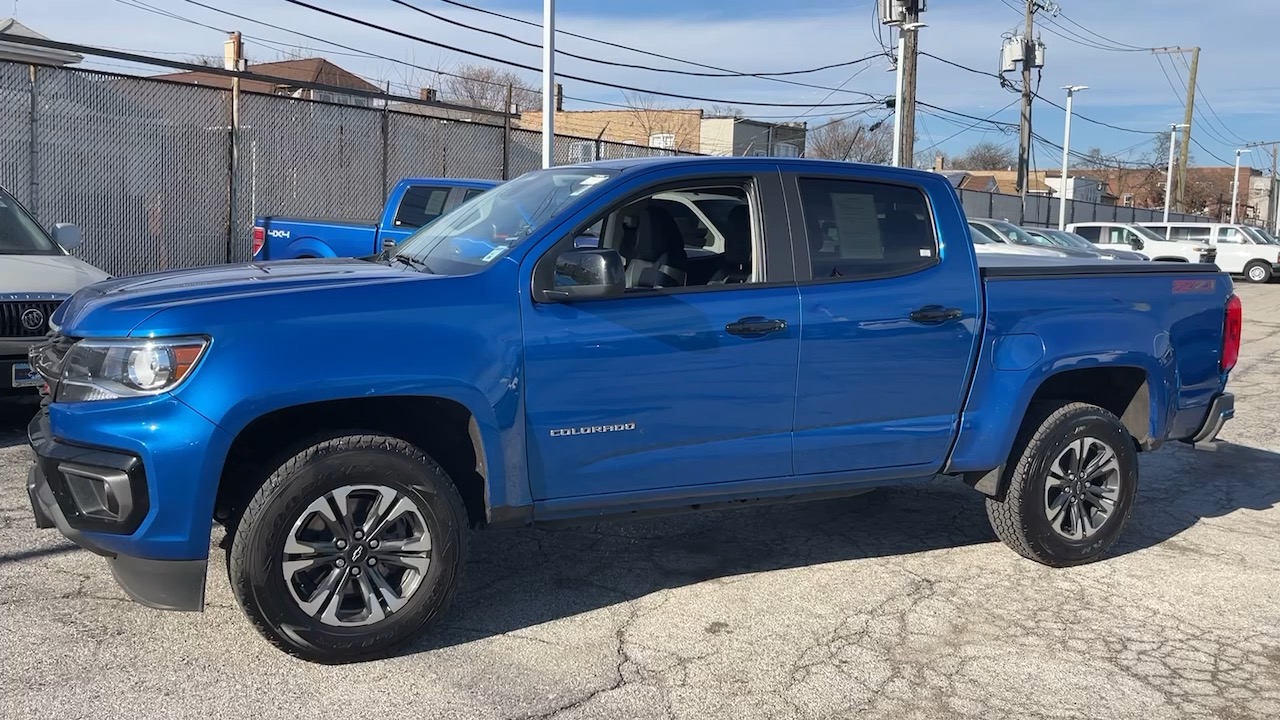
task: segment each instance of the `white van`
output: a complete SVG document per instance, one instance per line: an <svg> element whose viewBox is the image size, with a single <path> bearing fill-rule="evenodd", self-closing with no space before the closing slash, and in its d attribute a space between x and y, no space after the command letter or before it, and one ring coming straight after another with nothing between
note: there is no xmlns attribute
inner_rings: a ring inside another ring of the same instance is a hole
<svg viewBox="0 0 1280 720"><path fill-rule="evenodd" d="M1280 272L1280 248L1271 244L1251 227L1243 225L1226 223L1160 222L1150 222L1141 224L1161 236L1177 242L1198 243L1207 243L1214 246L1218 252L1216 263L1220 269L1231 274L1243 275L1252 283L1267 283L1273 275Z"/></svg>
<svg viewBox="0 0 1280 720"><path fill-rule="evenodd" d="M1069 224L1066 229L1096 244L1109 246L1120 245L1143 253L1155 261L1206 263L1215 264L1217 253L1215 248L1207 243L1177 242L1167 240L1150 229L1134 223L1104 222L1082 222Z"/></svg>

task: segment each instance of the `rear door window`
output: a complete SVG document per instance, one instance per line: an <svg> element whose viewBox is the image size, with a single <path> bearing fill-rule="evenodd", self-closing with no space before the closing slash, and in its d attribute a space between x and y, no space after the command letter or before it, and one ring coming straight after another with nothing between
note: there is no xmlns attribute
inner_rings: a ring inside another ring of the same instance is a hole
<svg viewBox="0 0 1280 720"><path fill-rule="evenodd" d="M866 279L910 274L937 265L939 258L933 217L923 192L917 188L869 181L820 178L801 178L799 183L804 222L807 229L813 280Z"/></svg>
<svg viewBox="0 0 1280 720"><path fill-rule="evenodd" d="M406 228L419 228L438 218L444 212L450 188L431 186L411 186L406 191L395 216L394 226Z"/></svg>

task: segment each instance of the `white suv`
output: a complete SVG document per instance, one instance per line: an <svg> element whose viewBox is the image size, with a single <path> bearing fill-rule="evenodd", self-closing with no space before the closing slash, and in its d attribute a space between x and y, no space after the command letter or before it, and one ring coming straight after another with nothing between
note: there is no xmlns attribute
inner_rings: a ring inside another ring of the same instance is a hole
<svg viewBox="0 0 1280 720"><path fill-rule="evenodd" d="M1216 265L1222 270L1231 274L1244 275L1250 282L1263 283L1269 282L1273 275L1280 272L1280 248L1272 244L1252 227L1237 224L1213 223L1172 222L1167 223L1141 223L1158 235L1177 242L1208 243L1217 249Z"/></svg>
<svg viewBox="0 0 1280 720"><path fill-rule="evenodd" d="M1167 261L1215 264L1217 250L1207 243L1199 242L1176 242L1167 240L1150 229L1134 223L1104 222L1083 222L1069 224L1066 229L1096 244L1108 246L1121 245L1141 252L1155 261Z"/></svg>

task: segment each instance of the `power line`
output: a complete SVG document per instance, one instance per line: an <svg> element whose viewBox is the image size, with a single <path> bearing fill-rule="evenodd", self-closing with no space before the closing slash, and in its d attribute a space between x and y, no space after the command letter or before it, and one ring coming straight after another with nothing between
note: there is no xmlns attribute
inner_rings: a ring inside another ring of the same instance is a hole
<svg viewBox="0 0 1280 720"><path fill-rule="evenodd" d="M1059 18L1079 28L1085 32L1120 48L1126 48L1135 51L1147 52L1153 48L1147 47L1141 47L1113 40L1099 33L1095 32L1066 16L1066 14L1059 11L1057 18Z"/></svg>
<svg viewBox="0 0 1280 720"><path fill-rule="evenodd" d="M1199 106L1193 106L1193 116L1200 121L1200 128L1215 141L1227 146L1235 145L1236 143L1224 137L1207 119ZM1188 81L1183 77L1177 66L1176 62L1170 59L1170 64L1181 85L1186 89ZM1203 99L1203 94L1198 86L1196 89L1196 97L1201 100L1201 104L1204 104Z"/></svg>
<svg viewBox="0 0 1280 720"><path fill-rule="evenodd" d="M1203 83L1197 85L1197 95L1203 105L1207 108L1217 121L1219 126L1228 134L1234 137L1242 143L1249 141L1235 133L1228 127L1227 127L1202 91ZM1180 55L1180 58L1185 66L1190 70L1189 66L1184 56Z"/></svg>
<svg viewBox="0 0 1280 720"><path fill-rule="evenodd" d="M541 73L541 68L461 48L420 37L348 15L307 3L302 0L285 0L285 2L352 23L450 51L509 66ZM806 103L776 103L719 99L673 93L618 84L567 74L560 74L561 77L604 87L627 91L706 103L768 107L811 107ZM852 107L879 104L879 99L857 102L817 104L813 107Z"/></svg>
<svg viewBox="0 0 1280 720"><path fill-rule="evenodd" d="M1232 162L1224 159L1205 148L1196 138L1192 137L1191 139L1191 143L1211 157L1224 165L1233 165Z"/></svg>
<svg viewBox="0 0 1280 720"><path fill-rule="evenodd" d="M631 52L717 71L713 73L708 73L662 68L606 60L572 53L557 49L556 54L585 61L611 66L698 77L745 77L773 80L786 76L810 74L835 68L852 66L883 56L883 53L876 53L862 58L802 70L750 73L712 66L680 58L642 50L557 29L556 33ZM530 47L541 48L541 44L519 39L495 30L474 26L425 9L403 0L389 1L451 25L486 34ZM538 28L543 27L540 23L451 0L440 0L447 4ZM829 91L831 87L796 82L788 83Z"/></svg>
<svg viewBox="0 0 1280 720"><path fill-rule="evenodd" d="M189 4L241 20L318 42L333 47L341 48L351 52L343 53L326 50L327 53L377 59L430 73L440 77L448 77L505 88L507 84L463 75L421 65L365 50L324 38L226 10L195 0L182 0ZM632 105L582 98L569 95L564 95L568 100L607 107L632 110L639 109ZM289 44L245 34L244 38L296 48L305 48L306 46ZM165 13L169 17L223 32L228 32L181 16ZM776 119L793 117L789 115L754 115L760 119Z"/></svg>
<svg viewBox="0 0 1280 720"><path fill-rule="evenodd" d="M998 115L1006 111L1019 102L1019 99L1015 99L1002 108L996 111L986 118L964 128L943 140L921 150L920 152L927 152L945 144L955 138L978 127L987 121L991 121ZM925 113L946 121L947 119L931 113Z"/></svg>
<svg viewBox="0 0 1280 720"><path fill-rule="evenodd" d="M1012 87L1012 83L998 74L976 69L948 59L926 52L921 52L920 54L961 70L995 79L1001 82L1002 86L1007 88ZM1158 131L1149 131L1124 127L1101 121L1077 112L1073 116L1089 123L1127 133L1157 135ZM1037 98L1056 108L1065 112L1067 108L1033 90L1032 95Z"/></svg>

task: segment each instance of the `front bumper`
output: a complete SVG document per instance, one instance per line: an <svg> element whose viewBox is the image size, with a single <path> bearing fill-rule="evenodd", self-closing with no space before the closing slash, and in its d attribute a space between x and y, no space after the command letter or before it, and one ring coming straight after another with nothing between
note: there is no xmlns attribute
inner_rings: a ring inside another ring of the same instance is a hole
<svg viewBox="0 0 1280 720"><path fill-rule="evenodd" d="M1223 392L1214 397L1210 405L1209 410L1200 428L1191 436L1183 441L1197 446L1208 445L1215 440L1227 421L1234 417L1234 394L1227 392Z"/></svg>
<svg viewBox="0 0 1280 720"><path fill-rule="evenodd" d="M32 420L28 428L29 442L37 459L28 474L27 490L37 528L54 528L78 546L105 557L116 581L131 598L142 604L160 609L198 611L203 609L207 556L200 559L154 559L121 552L121 546L146 547L135 539L146 534L141 528L150 514L151 494L143 458L132 453L88 447L64 442L53 436L47 409Z"/></svg>

